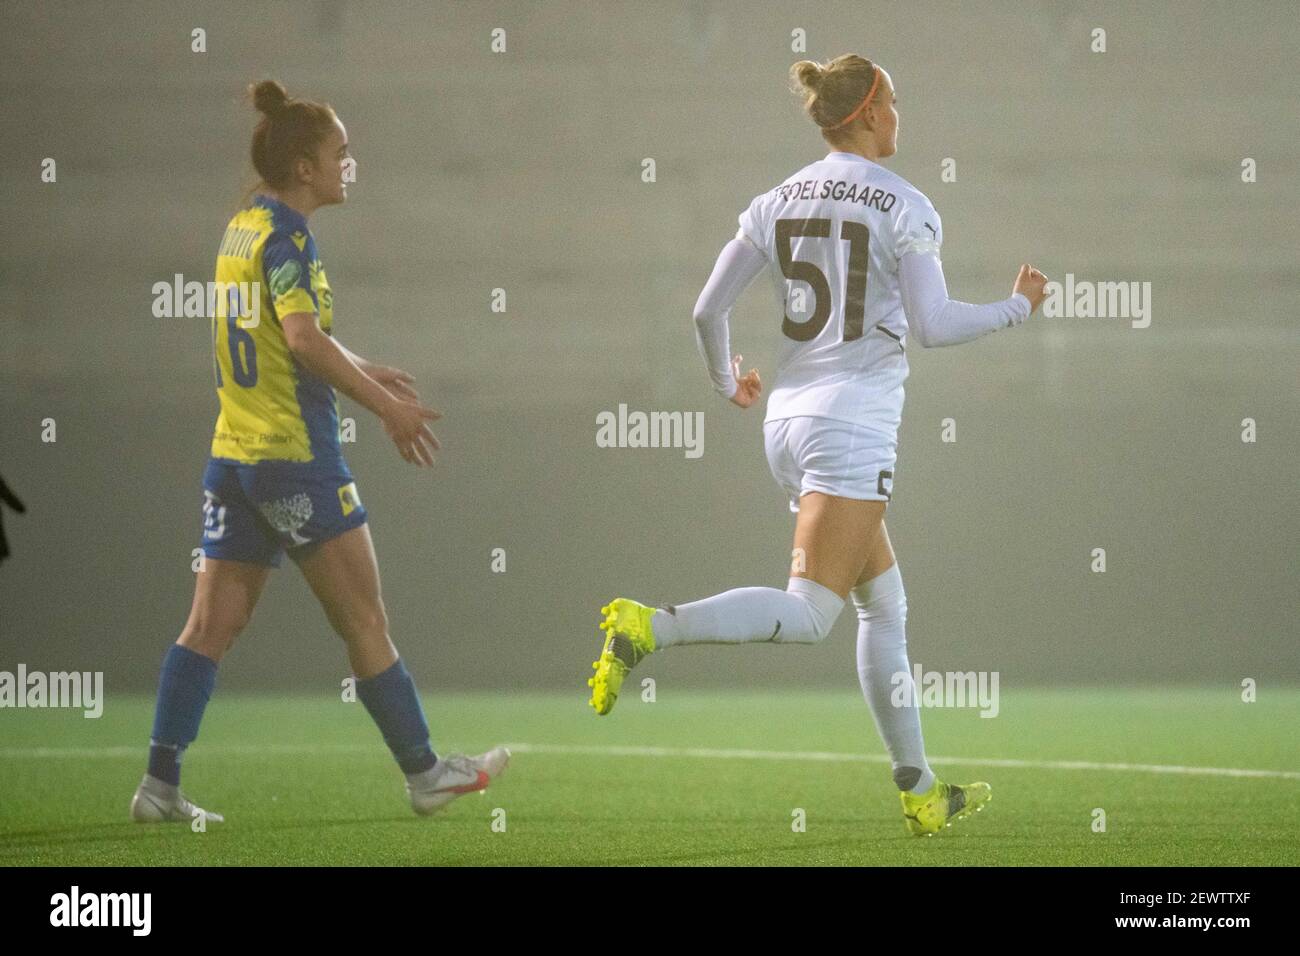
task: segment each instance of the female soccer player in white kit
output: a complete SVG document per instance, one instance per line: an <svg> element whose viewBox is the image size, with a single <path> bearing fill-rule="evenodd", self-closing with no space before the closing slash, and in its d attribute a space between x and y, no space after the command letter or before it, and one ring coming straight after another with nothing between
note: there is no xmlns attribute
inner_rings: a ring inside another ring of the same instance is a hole
<svg viewBox="0 0 1300 956"><path fill-rule="evenodd" d="M1010 298L984 306L949 300L939 257L943 236L940 218L924 194L877 162L896 153L898 117L892 80L887 71L856 55L842 55L824 65L802 60L790 70L808 113L833 151L757 197L739 217L740 230L722 251L694 310L698 341L717 391L745 409L762 393L756 369L741 376L739 354L729 362L728 314L741 293L761 271L769 271L784 312L776 384L768 401L764 430L767 459L797 516L792 569L787 588L739 588L699 601L656 609L621 597L602 608L605 641L590 684L596 713L610 713L627 672L649 653L679 644L764 642L813 643L823 640L851 595L859 621L857 660L862 689L889 754L909 833L930 835L982 808L992 794L988 784L950 785L936 778L926 760L905 642L906 595L883 519L892 488L910 339L926 347L961 343L1023 322L1044 299L1045 275L1022 264Z"/></svg>

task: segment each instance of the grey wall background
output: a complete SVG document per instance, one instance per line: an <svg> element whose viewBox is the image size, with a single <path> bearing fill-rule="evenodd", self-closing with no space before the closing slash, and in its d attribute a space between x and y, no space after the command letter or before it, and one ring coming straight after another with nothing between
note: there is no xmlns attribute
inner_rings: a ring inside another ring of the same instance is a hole
<svg viewBox="0 0 1300 956"><path fill-rule="evenodd" d="M149 689L190 604L202 472L216 408L206 321L153 319L151 286L176 274L209 280L221 231L251 176L246 149L256 115L240 97L247 82L272 75L297 94L331 101L348 126L360 172L347 206L323 210L311 222L335 291L336 332L354 351L409 367L445 418L438 430L446 450L432 475L406 466L364 410L349 457L372 519L395 639L424 688L582 689L597 642L597 606L616 594L677 603L745 584L783 585L793 524L763 459L759 409L743 413L713 396L695 348L689 310L741 208L825 149L785 88L792 29L806 29L810 57L858 51L890 68L900 96L900 152L889 164L930 196L944 218L949 292L972 302L1001 298L1026 258L1056 277L1153 282L1154 322L1136 331L1125 320L1043 319L960 348L913 350L895 498L886 518L908 586L912 657L928 669L994 669L1018 683L1297 681L1296 621L1297 273L1297 106L1292 65L1300 28L1291 3L1202 4L746 3L180 4L3 4L0 277L0 470L30 509L5 521L15 556L0 569L0 669L105 669L110 689ZM225 688L336 686L347 660L292 565L285 564L221 677ZM854 686L852 611L818 648L692 649L651 661L646 672L685 684ZM705 452L597 449L595 415L618 407L705 412ZM780 323L766 286L756 282L734 314L734 344L771 379ZM1107 548L1108 573L1089 572L1091 548ZM939 442L941 418L957 418L958 442ZM1107 29L1107 53L1088 51L1092 27ZM507 573L490 573L491 548L507 549ZM507 289L508 313L489 311L492 288ZM42 158L57 159L57 184L39 181ZM1257 419L1259 442L1241 443L1240 421ZM507 53L489 52L492 28L507 30ZM1242 158L1258 161L1258 183L1241 183ZM207 29L207 53L190 52L192 28ZM658 182L640 181L642 158L656 159ZM39 440L43 418L57 420L57 443ZM940 182L943 158L957 160L957 182Z"/></svg>

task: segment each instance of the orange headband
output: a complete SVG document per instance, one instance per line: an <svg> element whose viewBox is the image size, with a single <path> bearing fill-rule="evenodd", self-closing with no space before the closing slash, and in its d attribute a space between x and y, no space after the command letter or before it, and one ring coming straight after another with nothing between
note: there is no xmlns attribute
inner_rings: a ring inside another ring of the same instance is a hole
<svg viewBox="0 0 1300 956"><path fill-rule="evenodd" d="M833 126L825 128L831 130L839 129L857 118L871 101L877 89L881 73L880 67L876 67L872 84L866 96L856 109L851 112L845 119Z"/></svg>

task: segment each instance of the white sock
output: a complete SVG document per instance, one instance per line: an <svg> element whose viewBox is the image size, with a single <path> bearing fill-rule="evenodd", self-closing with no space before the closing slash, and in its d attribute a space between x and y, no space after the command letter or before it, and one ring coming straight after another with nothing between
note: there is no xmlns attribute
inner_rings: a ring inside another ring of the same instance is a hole
<svg viewBox="0 0 1300 956"><path fill-rule="evenodd" d="M829 589L807 578L790 577L786 591L764 587L739 588L698 601L655 611L651 623L657 647L697 643L716 643L733 644L753 642L816 643L827 635L846 601Z"/></svg>
<svg viewBox="0 0 1300 956"><path fill-rule="evenodd" d="M857 658L860 683L880 736L890 754L896 786L922 794L933 785L934 776L926 760L918 707L912 706L914 689L905 638L906 597L899 567L897 562L884 573L853 589L851 594L859 619ZM904 700L904 706L895 706L894 699ZM902 675L897 682L894 675Z"/></svg>

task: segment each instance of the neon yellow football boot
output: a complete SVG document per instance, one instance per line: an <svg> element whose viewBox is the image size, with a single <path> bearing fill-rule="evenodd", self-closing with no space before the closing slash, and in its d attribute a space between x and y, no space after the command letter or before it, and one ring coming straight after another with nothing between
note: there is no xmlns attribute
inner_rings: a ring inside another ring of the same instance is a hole
<svg viewBox="0 0 1300 956"><path fill-rule="evenodd" d="M600 609L605 616L599 627L607 633L600 656L592 665L595 673L587 682L592 689L592 695L589 702L599 715L609 714L615 704L623 682L630 670L656 648L651 626L651 618L655 609L628 599L618 598Z"/></svg>
<svg viewBox="0 0 1300 956"><path fill-rule="evenodd" d="M981 811L991 798L991 788L988 783L980 782L959 786L945 783L936 778L932 787L923 794L913 794L908 791L900 791L906 829L910 834L931 836L959 820Z"/></svg>

